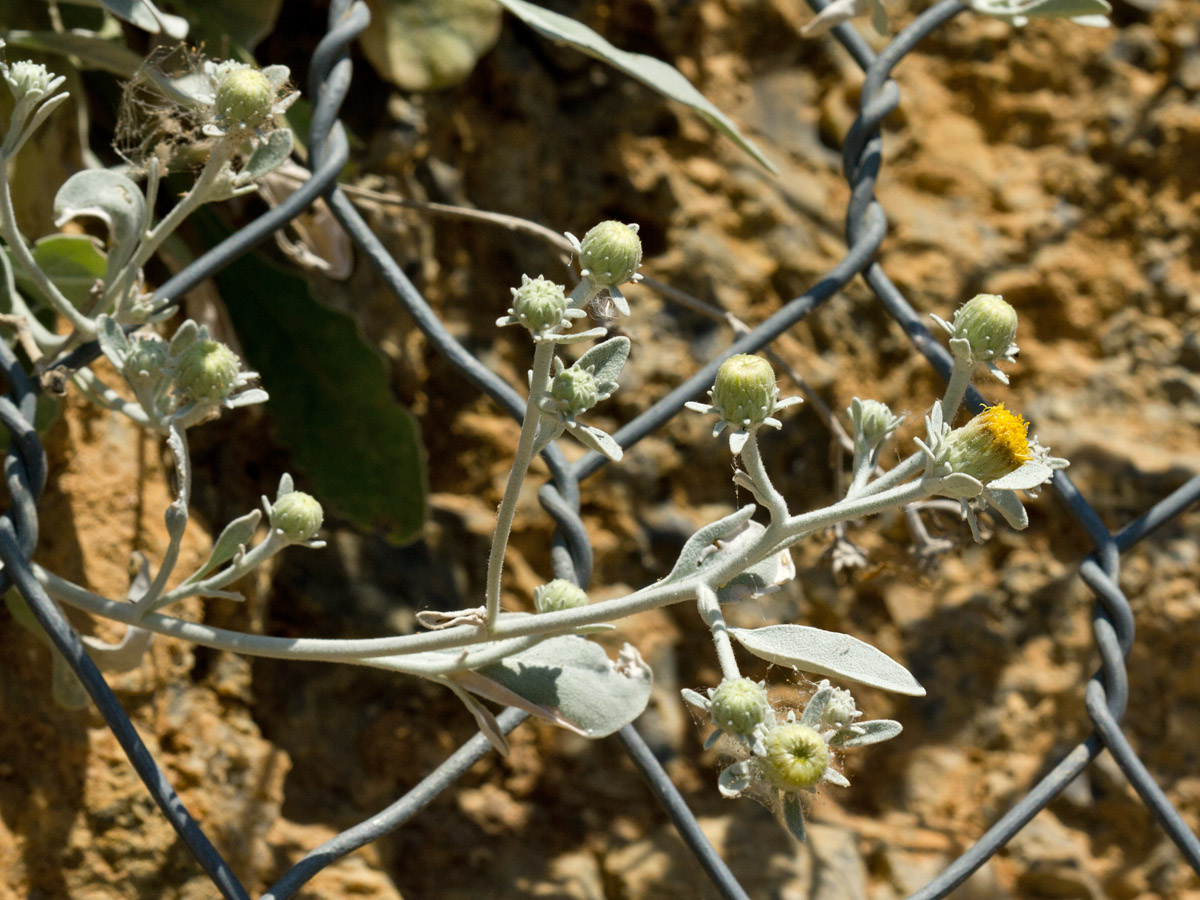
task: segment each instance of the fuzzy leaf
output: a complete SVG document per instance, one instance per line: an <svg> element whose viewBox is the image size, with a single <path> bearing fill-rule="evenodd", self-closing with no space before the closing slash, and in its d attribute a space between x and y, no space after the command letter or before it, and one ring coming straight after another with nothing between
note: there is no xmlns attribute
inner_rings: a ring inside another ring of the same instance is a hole
<svg viewBox="0 0 1200 900"><path fill-rule="evenodd" d="M639 716L649 700L652 679L650 669L640 659L624 666L611 660L598 644L574 635L549 639L500 663L480 669L478 673L538 706L555 711L589 738L599 738L613 733Z"/></svg>
<svg viewBox="0 0 1200 900"><path fill-rule="evenodd" d="M748 504L735 512L696 531L686 542L672 570L659 583L669 583L678 581L696 574L700 569L702 560L712 551L714 542L727 537L747 523L757 508L754 504Z"/></svg>
<svg viewBox="0 0 1200 900"><path fill-rule="evenodd" d="M1015 493L1011 491L989 491L983 495L987 503L999 512L1010 526L1017 530L1022 530L1028 527L1029 521L1028 515L1022 503Z"/></svg>
<svg viewBox="0 0 1200 900"><path fill-rule="evenodd" d="M110 316L103 315L98 318L98 341L102 351L109 361L119 370L123 369L129 350L129 344L123 329Z"/></svg>
<svg viewBox="0 0 1200 900"><path fill-rule="evenodd" d="M371 23L361 38L364 53L371 64L382 77L405 90L421 91L445 88L462 82L473 70L479 58L495 44L500 32L501 12L491 0L366 0L371 12Z"/></svg>
<svg viewBox="0 0 1200 900"><path fill-rule="evenodd" d="M96 217L102 220L110 232L112 247L109 253L108 265L109 271L115 271L129 259L140 239L146 213L145 199L137 185L124 176L106 169L89 169L75 173L58 189L53 206L56 225L60 227L67 221L80 216Z"/></svg>
<svg viewBox="0 0 1200 900"><path fill-rule="evenodd" d="M1107 14L1111 13L1113 7L1105 0L1025 0L1025 2L1013 3L1008 0L966 0L967 5L979 12L1016 24L1023 24L1022 20L1030 18L1052 18L1083 19L1082 24L1093 26L1107 24ZM1098 22L1100 18L1106 19L1104 23Z"/></svg>
<svg viewBox="0 0 1200 900"><path fill-rule="evenodd" d="M848 635L800 625L775 625L754 629L730 628L729 633L751 653L764 659L804 671L843 678L894 692L915 696L924 696L925 691L907 669L873 646Z"/></svg>
<svg viewBox="0 0 1200 900"><path fill-rule="evenodd" d="M625 364L630 350L631 343L628 337L619 336L598 344L580 356L572 368L585 369L592 366L594 376L598 382L607 382L616 383ZM611 394L606 394L599 399L604 399Z"/></svg>
<svg viewBox="0 0 1200 900"><path fill-rule="evenodd" d="M239 179L245 183L256 181L281 165L290 157L294 143L293 133L290 128L279 128L269 134L254 150L243 169L239 173Z"/></svg>
<svg viewBox="0 0 1200 900"><path fill-rule="evenodd" d="M720 603L727 603L756 598L772 592L795 578L796 568L789 549L785 549L761 561L719 587L716 592Z"/></svg>
<svg viewBox="0 0 1200 900"><path fill-rule="evenodd" d="M708 100L682 75L673 67L653 57L621 50L578 21L522 0L496 0L504 7L546 38L570 45L588 55L603 61L661 94L694 110L711 126L727 136L771 173L778 170L754 143L744 136L730 119Z"/></svg>
<svg viewBox="0 0 1200 900"><path fill-rule="evenodd" d="M623 450L612 437L601 429L575 422L569 422L565 424L571 434L587 447L603 455L613 461L618 461L622 458Z"/></svg>
<svg viewBox="0 0 1200 900"><path fill-rule="evenodd" d="M802 805L796 794L788 793L783 797L782 811L784 823L788 830L797 841L806 842L806 833Z"/></svg>
<svg viewBox="0 0 1200 900"><path fill-rule="evenodd" d="M837 742L837 746L844 748L853 748L865 746L891 739L899 735L902 730L901 724L893 720L882 719L880 720L871 720L855 724L855 728L865 731L865 733L855 735Z"/></svg>
<svg viewBox="0 0 1200 900"><path fill-rule="evenodd" d="M262 515L260 510L253 511L230 522L223 530L214 544L207 560L193 575L188 578L186 583L193 583L200 580L215 569L235 556L241 548L251 541Z"/></svg>
<svg viewBox="0 0 1200 900"><path fill-rule="evenodd" d="M197 44L207 43L211 46L223 46L230 43L250 52L273 31L282 7L282 0L172 0L172 6L194 23L191 38Z"/></svg>

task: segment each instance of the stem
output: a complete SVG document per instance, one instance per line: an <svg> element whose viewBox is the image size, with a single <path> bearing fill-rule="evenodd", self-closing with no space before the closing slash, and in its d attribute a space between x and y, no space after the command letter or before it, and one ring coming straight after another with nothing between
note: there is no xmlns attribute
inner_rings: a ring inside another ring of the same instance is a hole
<svg viewBox="0 0 1200 900"><path fill-rule="evenodd" d="M545 392L555 348L553 341L539 341L536 346L532 368L530 387L520 438L504 495L499 510L488 562L486 596L486 628L490 634L494 629L500 608L500 596L504 557L521 488L533 457L534 440L541 415L537 402Z"/></svg>
<svg viewBox="0 0 1200 900"><path fill-rule="evenodd" d="M750 428L748 439L742 450L741 457L752 480L756 496L769 510L772 523L785 521L789 514L786 500L774 486L763 464L757 438L760 428Z"/></svg>
<svg viewBox="0 0 1200 900"><path fill-rule="evenodd" d="M154 609L178 560L181 544L188 523L191 480L190 458L185 430L172 422L166 439L175 461L177 481L177 498L168 508L164 516L169 538L169 543L155 578L145 594L134 605L141 616Z"/></svg>
<svg viewBox="0 0 1200 900"><path fill-rule="evenodd" d="M718 659L722 671L723 679L736 679L741 677L726 624L721 611L717 595L708 584L700 584L697 591L697 600L698 610L702 618L711 630Z"/></svg>
<svg viewBox="0 0 1200 900"><path fill-rule="evenodd" d="M952 424L954 418L961 404L971 380L974 364L955 356L947 386L942 403L942 411L943 421L948 425Z"/></svg>
<svg viewBox="0 0 1200 900"><path fill-rule="evenodd" d="M114 304L114 317L123 322L131 304L130 294L138 272L153 255L164 240L177 229L189 215L206 202L214 182L234 152L232 141L220 140L214 145L211 155L193 186L157 225L147 230L139 246L115 278L115 282L107 296Z"/></svg>
<svg viewBox="0 0 1200 900"><path fill-rule="evenodd" d="M35 261L17 224L6 172L0 172L0 231L13 256L26 274L36 285L52 308L70 322L73 328L87 340L96 337L95 323L83 314L67 299ZM0 163L7 163L7 158L0 158Z"/></svg>
<svg viewBox="0 0 1200 900"><path fill-rule="evenodd" d="M850 499L861 495L868 483L870 477L876 467L876 459L877 453L874 449L863 453L863 448L856 448L852 466L852 478L846 493L846 498Z"/></svg>
<svg viewBox="0 0 1200 900"><path fill-rule="evenodd" d="M225 569L205 579L195 582L185 582L172 590L163 594L151 607L152 612L192 596L215 595L225 587L241 578L289 545L288 541L279 535L276 530L270 529L265 539L235 560Z"/></svg>

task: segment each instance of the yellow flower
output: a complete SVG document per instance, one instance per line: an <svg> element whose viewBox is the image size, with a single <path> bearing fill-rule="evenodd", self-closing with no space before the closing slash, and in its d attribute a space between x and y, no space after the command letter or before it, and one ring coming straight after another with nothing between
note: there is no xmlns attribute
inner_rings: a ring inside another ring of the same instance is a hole
<svg viewBox="0 0 1200 900"><path fill-rule="evenodd" d="M948 461L953 471L970 475L985 485L1014 471L1034 458L1027 435L1029 424L1023 417L1008 410L1001 403L985 409L964 426L951 432L945 439L949 449Z"/></svg>

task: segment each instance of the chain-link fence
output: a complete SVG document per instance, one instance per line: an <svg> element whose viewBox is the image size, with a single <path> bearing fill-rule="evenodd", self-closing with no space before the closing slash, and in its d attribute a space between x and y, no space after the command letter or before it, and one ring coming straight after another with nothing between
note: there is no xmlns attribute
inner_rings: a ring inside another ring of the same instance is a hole
<svg viewBox="0 0 1200 900"><path fill-rule="evenodd" d="M992 857L1106 748L1150 811L1196 871L1200 873L1200 843L1154 781L1120 729L1129 696L1125 661L1135 640L1133 613L1117 581L1122 554L1200 498L1200 477L1193 478L1115 533L1109 531L1067 475L1056 473L1053 489L1093 543L1078 572L1095 596L1091 627L1102 664L1086 685L1086 709L1095 730L1051 767L1046 775L972 846L912 897L926 900L945 896ZM761 350L861 274L888 315L901 326L914 347L945 378L952 361L878 263L873 261L887 231L885 213L873 195L882 164L881 121L900 104L899 88L888 75L924 38L966 9L958 0L944 0L921 14L877 55L848 24L833 33L865 74L859 113L844 142L843 165L851 190L846 216L847 251L843 259L807 292L789 301L614 435L624 449L656 431L711 384L719 364L730 355ZM309 139L313 177L291 197L196 260L157 289L156 301L179 297L270 236L322 196L343 227L436 348L470 382L519 420L525 400L456 341L335 183L348 157L348 143L337 117L353 74L346 48L368 25L366 5L334 0L327 33L313 55L308 87L314 108ZM38 502L47 481L46 459L33 422L39 389L5 343L0 343L0 358L8 383L8 395L0 398L0 420L12 436L4 470L13 505L0 520L0 584L15 586L81 681L155 801L225 898L249 898L247 891L177 795L61 611L40 586L28 564L38 540ZM264 900L289 898L326 866L405 824L492 748L483 735L475 735L406 795L306 854L263 895ZM538 497L557 525L552 556L556 575L586 585L592 569L592 548L579 512L580 482L598 472L607 462L594 452L571 464L553 444L542 453L553 477ZM703 834L696 819L632 724L618 733L625 750L723 897L743 899L747 895ZM100 353L94 345L79 349L55 365L68 370L88 365ZM509 709L497 719L506 734L522 724L527 714ZM972 391L967 398L973 410L982 407L982 397ZM819 11L826 0L808 0Z"/></svg>

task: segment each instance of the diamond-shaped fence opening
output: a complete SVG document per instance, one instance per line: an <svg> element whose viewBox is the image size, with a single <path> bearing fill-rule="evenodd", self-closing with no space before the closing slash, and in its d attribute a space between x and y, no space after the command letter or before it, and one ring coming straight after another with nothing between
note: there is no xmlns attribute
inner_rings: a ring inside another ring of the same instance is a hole
<svg viewBox="0 0 1200 900"><path fill-rule="evenodd" d="M1200 476L1190 480L1113 534L1067 476L1059 471L1052 486L1095 548L1078 569L1095 598L1092 627L1101 667L1086 684L1086 710L1092 733L1073 749L1046 762L1047 773L972 846L912 897L925 899L945 896L1000 850L1106 748L1150 812L1199 873L1200 843L1161 791L1119 726L1128 702L1127 657L1135 640L1132 610L1117 581L1122 554L1200 499ZM743 335L614 435L625 448L654 433L711 384L718 365L730 355L761 350L861 275L881 305L940 376L948 376L951 360L874 258L887 231L886 217L873 191L882 163L881 121L899 104L899 91L888 75L919 42L965 9L957 0L945 0L928 9L877 54L846 24L834 34L865 74L858 116L843 143L844 170L852 191L846 215L847 250L843 259L807 290ZM457 342L338 187L335 179L348 158L347 139L336 118L351 81L347 45L366 27L368 15L363 3L334 2L328 32L314 53L308 88L314 107L309 140L313 177L286 201L225 240L158 288L156 299L179 297L273 234L320 196L438 351L474 385L518 419L525 408L521 396ZM73 629L36 580L29 561L39 534L37 504L46 483L46 461L33 421L38 390L8 346L0 342L0 359L9 389L0 400L0 418L11 437L5 468L13 504L0 521L0 557L4 587L16 586L80 680L162 812L225 898L247 898L246 890L172 788ZM490 750L489 742L477 734L402 798L308 853L262 896L274 900L294 896L317 872L356 849L404 825ZM540 492L541 503L557 524L555 562L560 574L586 583L591 570L591 546L579 512L579 484L602 468L604 460L595 452L571 464L552 446L543 454L553 478ZM738 899L747 895L704 836L694 816L632 724L618 733L625 750L722 896ZM99 355L95 345L79 349L58 363L65 369L84 367ZM508 733L523 723L526 714L510 709L498 717L502 729ZM977 410L983 400L972 391L967 402ZM825 0L809 0L819 11Z"/></svg>

